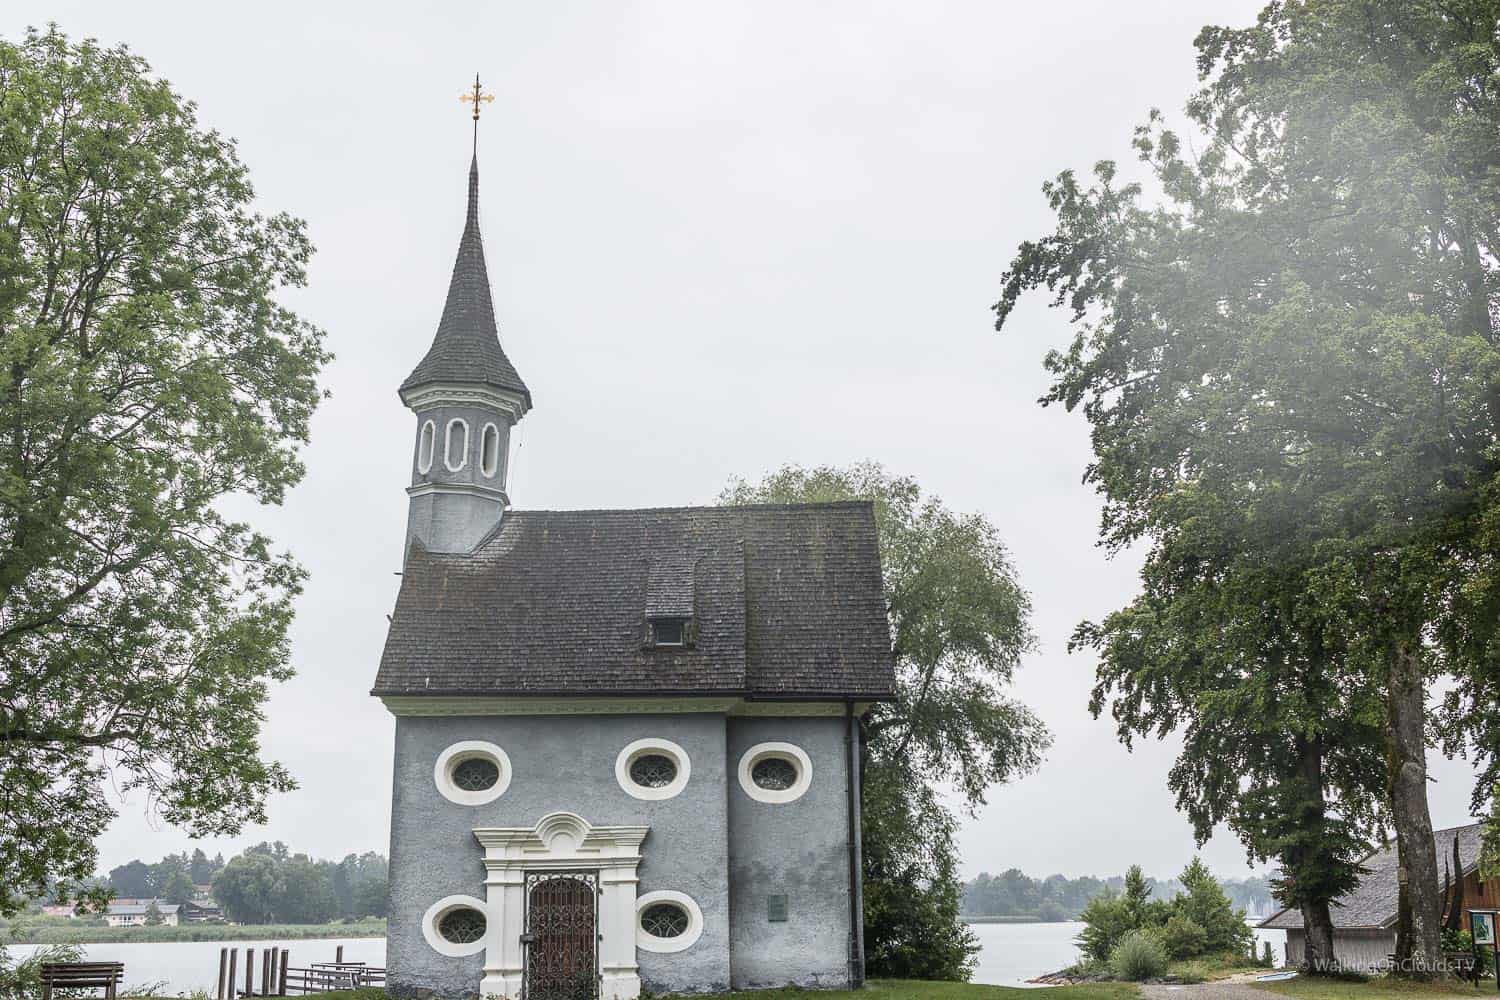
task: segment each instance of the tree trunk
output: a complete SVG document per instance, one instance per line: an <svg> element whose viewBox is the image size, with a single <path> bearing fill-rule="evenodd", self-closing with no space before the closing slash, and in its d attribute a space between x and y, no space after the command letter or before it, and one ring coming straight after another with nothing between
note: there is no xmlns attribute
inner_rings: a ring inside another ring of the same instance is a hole
<svg viewBox="0 0 1500 1000"><path fill-rule="evenodd" d="M1322 764L1323 760L1323 744L1320 736L1309 739L1298 735L1294 741L1298 758L1298 774L1308 797L1297 812L1306 828L1320 835L1326 818ZM1304 921L1305 947L1302 968L1312 973L1333 972L1335 960L1330 900L1324 899L1301 899L1297 905ZM1288 851L1289 869L1296 871L1309 859L1307 846L1297 846Z"/></svg>
<svg viewBox="0 0 1500 1000"><path fill-rule="evenodd" d="M1410 920L1410 963L1402 971L1426 979L1440 969L1441 955L1440 923L1441 906L1434 841L1428 804L1425 753L1425 685L1420 658L1411 641L1398 641L1391 652L1389 684L1391 807L1404 880L1402 898Z"/></svg>
<svg viewBox="0 0 1500 1000"><path fill-rule="evenodd" d="M1303 902L1300 907L1304 925L1305 943L1303 967L1311 973L1330 972L1335 969L1334 960L1333 927L1329 902L1325 900Z"/></svg>
<svg viewBox="0 0 1500 1000"><path fill-rule="evenodd" d="M1456 834L1453 841L1454 886L1451 900L1445 897L1444 904L1448 910L1447 918L1443 928L1457 932L1463 930L1463 914L1465 902L1465 890L1458 836Z"/></svg>
<svg viewBox="0 0 1500 1000"><path fill-rule="evenodd" d="M1406 882L1402 880L1398 882L1397 917L1395 943L1395 959L1399 968L1409 967L1412 954L1412 931L1411 908ZM1404 873L1406 868L1403 854L1398 843L1398 872Z"/></svg>

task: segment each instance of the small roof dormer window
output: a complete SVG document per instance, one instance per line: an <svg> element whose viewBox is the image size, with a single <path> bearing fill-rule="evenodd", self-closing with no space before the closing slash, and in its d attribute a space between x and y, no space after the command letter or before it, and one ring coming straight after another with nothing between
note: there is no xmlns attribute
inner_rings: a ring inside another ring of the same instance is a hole
<svg viewBox="0 0 1500 1000"><path fill-rule="evenodd" d="M645 614L646 622L646 646L654 648L682 648L695 646L693 558L685 554L655 560L650 567L647 581Z"/></svg>
<svg viewBox="0 0 1500 1000"><path fill-rule="evenodd" d="M688 620L680 618L654 618L649 621L651 645L658 647L683 647L688 645Z"/></svg>

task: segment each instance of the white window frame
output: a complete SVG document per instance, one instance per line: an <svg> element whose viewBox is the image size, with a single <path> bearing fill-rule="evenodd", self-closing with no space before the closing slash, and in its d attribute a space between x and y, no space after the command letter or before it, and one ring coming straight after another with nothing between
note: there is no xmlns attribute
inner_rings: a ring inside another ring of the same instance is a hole
<svg viewBox="0 0 1500 1000"><path fill-rule="evenodd" d="M703 915L699 905L687 894L669 890L663 890L641 894L636 901L636 943L638 948L649 952L666 954L681 952L693 946L700 938L704 929ZM661 938L647 933L641 926L641 918L646 908L659 903L668 903L680 906L686 913L689 919L687 928L682 935L671 938Z"/></svg>
<svg viewBox="0 0 1500 1000"><path fill-rule="evenodd" d="M470 442L468 421L460 417L454 417L447 422L445 433L445 440L443 462L445 468L451 472L457 472L462 470L466 467ZM460 454L460 460L456 466L449 461L452 450L451 447L455 425L460 425L463 430L463 444Z"/></svg>
<svg viewBox="0 0 1500 1000"><path fill-rule="evenodd" d="M638 799L648 801L659 801L674 798L684 790L688 783L691 772L690 760L685 750L675 742L660 738L643 738L630 743L619 752L615 764L615 773L617 781L626 793ZM667 785L659 788L644 787L635 783L630 774L631 765L639 758L649 754L658 754L672 759L677 768L677 774L674 780Z"/></svg>
<svg viewBox="0 0 1500 1000"><path fill-rule="evenodd" d="M480 452L480 471L487 478L495 478L500 468L500 440L498 426L493 422L487 422L481 431ZM494 453L491 457L487 444L493 434L494 444Z"/></svg>
<svg viewBox="0 0 1500 1000"><path fill-rule="evenodd" d="M738 768L739 782L744 792L753 800L769 804L785 804L796 800L805 795L810 786L812 778L812 766L809 756L798 746L785 742L764 742L750 747L741 757ZM788 789L765 789L755 784L752 774L754 766L767 757L780 757L790 759L799 773L796 782Z"/></svg>
<svg viewBox="0 0 1500 1000"><path fill-rule="evenodd" d="M495 924L486 901L467 895L457 894L442 898L427 909L421 923L422 933L429 946L439 953L448 957L465 957L477 954L485 950L489 943ZM451 912L461 908L475 909L483 915L486 923L485 934L475 941L462 944L451 942L442 936L439 927L441 920Z"/></svg>
<svg viewBox="0 0 1500 1000"><path fill-rule="evenodd" d="M505 751L497 745L486 741L468 740L452 744L439 755L434 765L434 780L438 790L446 799L459 805L470 806L482 805L495 800L505 793L511 781L512 771L510 760ZM453 771L461 762L474 758L490 759L496 765L499 773L496 783L491 788L476 791L464 789L455 784L452 778Z"/></svg>
<svg viewBox="0 0 1500 1000"><path fill-rule="evenodd" d="M435 423L430 419L426 419L419 431L419 437L417 453L417 464L418 472L425 475L431 470L435 456L436 434Z"/></svg>

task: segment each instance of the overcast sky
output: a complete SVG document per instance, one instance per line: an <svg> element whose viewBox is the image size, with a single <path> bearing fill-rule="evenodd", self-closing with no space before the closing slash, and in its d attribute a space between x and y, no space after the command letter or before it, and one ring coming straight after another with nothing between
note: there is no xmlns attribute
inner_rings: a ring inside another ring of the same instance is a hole
<svg viewBox="0 0 1500 1000"><path fill-rule="evenodd" d="M1015 689L1051 726L1056 742L1041 772L990 794L988 806L962 826L965 875L1017 866L1031 874L1176 873L1194 846L1164 784L1176 744L1147 744L1128 754L1086 709L1094 662L1064 648L1073 625L1123 605L1135 591L1133 560L1108 561L1095 545L1099 503L1079 479L1089 456L1084 418L1034 403L1047 385L1040 358L1067 338L1065 317L1028 298L1002 338L991 327L999 276L1019 241L1045 233L1050 217L1038 187L1059 170L1127 156L1131 128L1155 105L1177 116L1195 82L1193 37L1204 22L1250 24L1257 2L839 3L258 3L246 6L10 1L0 16L6 38L53 19L70 35L128 44L200 108L200 121L237 139L263 207L305 217L319 252L293 305L326 330L337 359L324 375L332 396L315 417L304 484L256 519L311 570L293 634L297 678L274 690L265 749L290 767L302 787L271 801L269 825L202 846L227 853L272 838L319 857L388 848L392 719L369 694L398 581L413 423L395 388L426 350L437 324L462 222L471 122L457 99L477 70L496 97L480 126L482 223L504 347L533 391L535 406L514 435L510 494L518 509L708 504L732 475L754 477L782 465L878 460L961 509L983 511L999 528L1034 599L1041 650L1024 664ZM101 869L191 846L134 796L101 842ZM1436 827L1466 822L1471 769L1436 758L1430 803ZM1202 852L1217 871L1243 873L1239 841L1221 833Z"/></svg>

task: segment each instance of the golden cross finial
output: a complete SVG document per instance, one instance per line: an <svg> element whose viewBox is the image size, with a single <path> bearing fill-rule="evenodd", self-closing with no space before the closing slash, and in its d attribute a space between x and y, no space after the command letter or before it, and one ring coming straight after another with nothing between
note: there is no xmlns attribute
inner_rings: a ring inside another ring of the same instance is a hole
<svg viewBox="0 0 1500 1000"><path fill-rule="evenodd" d="M472 117L475 122L479 121L481 103L489 103L494 101L494 95L482 92L479 76L476 72L476 75L472 92L461 95L460 102L472 104Z"/></svg>

